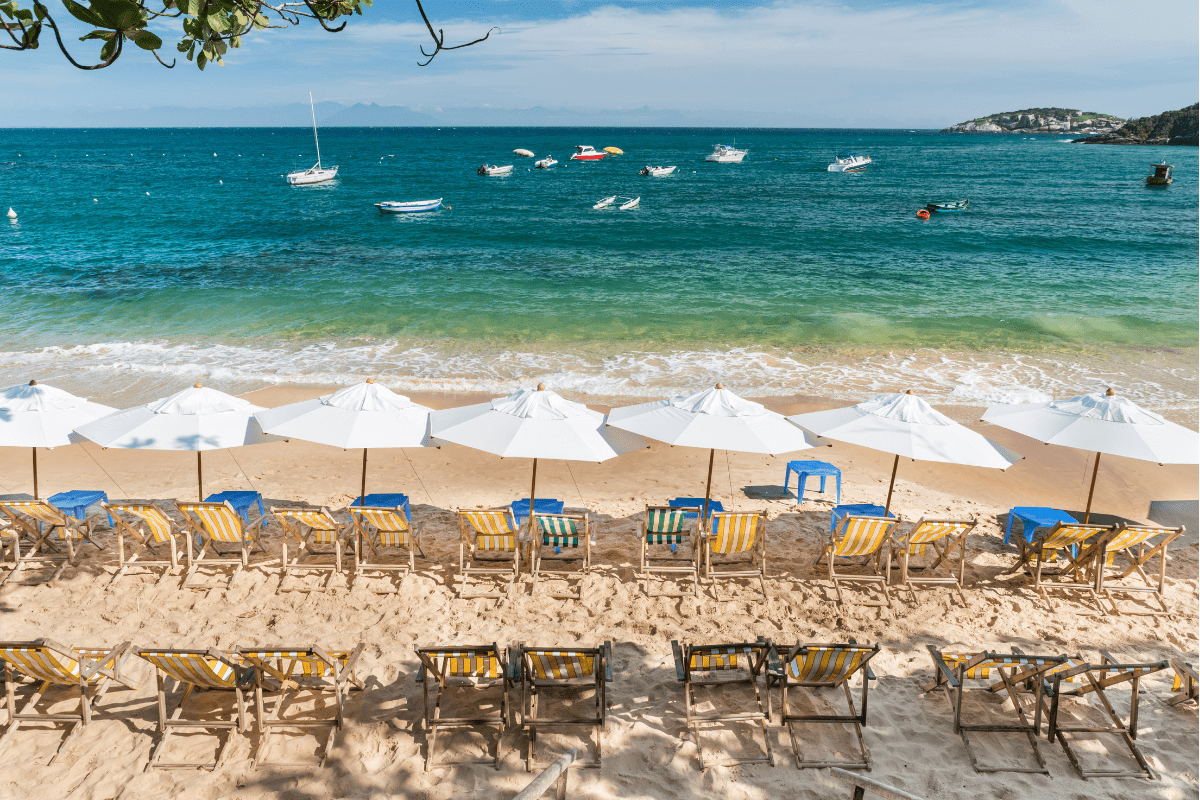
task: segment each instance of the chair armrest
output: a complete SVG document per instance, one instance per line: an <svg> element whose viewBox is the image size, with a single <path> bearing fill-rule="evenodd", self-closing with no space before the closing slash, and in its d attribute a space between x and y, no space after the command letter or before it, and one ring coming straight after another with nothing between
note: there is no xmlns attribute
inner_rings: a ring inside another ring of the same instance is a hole
<svg viewBox="0 0 1200 800"><path fill-rule="evenodd" d="M606 682L612 682L613 678L612 651L612 640L604 642L602 649L604 654L605 672L605 678Z"/></svg>
<svg viewBox="0 0 1200 800"><path fill-rule="evenodd" d="M683 683L686 679L686 673L684 665L684 658L681 646L678 641L673 640L671 644L674 660L677 680Z"/></svg>
<svg viewBox="0 0 1200 800"><path fill-rule="evenodd" d="M507 680L514 683L522 679L523 661L521 655L523 643L518 642L507 648L508 671L506 677Z"/></svg>
<svg viewBox="0 0 1200 800"><path fill-rule="evenodd" d="M959 681L952 671L947 667L939 651L932 645L927 645L927 649L932 654L936 669L939 670L950 686L956 688L959 686Z"/></svg>

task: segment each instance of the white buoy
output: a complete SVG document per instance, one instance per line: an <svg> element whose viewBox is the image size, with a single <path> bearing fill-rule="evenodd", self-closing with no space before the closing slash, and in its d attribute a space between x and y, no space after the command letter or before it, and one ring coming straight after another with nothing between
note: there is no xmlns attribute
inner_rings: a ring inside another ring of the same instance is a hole
<svg viewBox="0 0 1200 800"><path fill-rule="evenodd" d="M149 196L150 194L148 191L144 194L146 194L146 196Z"/></svg>
<svg viewBox="0 0 1200 800"><path fill-rule="evenodd" d="M213 155L215 157L217 157L217 153L214 152Z"/></svg>
<svg viewBox="0 0 1200 800"><path fill-rule="evenodd" d="M18 215L10 206L7 213L7 217L10 219L16 219Z"/></svg>
<svg viewBox="0 0 1200 800"><path fill-rule="evenodd" d="M98 199L94 198L94 203L98 203Z"/></svg>
<svg viewBox="0 0 1200 800"><path fill-rule="evenodd" d="M219 180L219 184L223 185L223 180Z"/></svg>

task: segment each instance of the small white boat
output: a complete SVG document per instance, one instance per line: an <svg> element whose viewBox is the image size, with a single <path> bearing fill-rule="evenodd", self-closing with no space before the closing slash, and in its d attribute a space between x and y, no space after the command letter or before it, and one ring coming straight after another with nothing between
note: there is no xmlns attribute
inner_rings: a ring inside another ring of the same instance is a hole
<svg viewBox="0 0 1200 800"><path fill-rule="evenodd" d="M592 205L594 209L602 209L610 206L617 200L616 196L611 196L609 197L599 200L596 204Z"/></svg>
<svg viewBox="0 0 1200 800"><path fill-rule="evenodd" d="M654 166L646 165L639 173L640 175L657 177L666 176L671 174L678 168L675 166Z"/></svg>
<svg viewBox="0 0 1200 800"><path fill-rule="evenodd" d="M541 169L548 169L556 166L559 162L551 156L548 156L535 162L535 167Z"/></svg>
<svg viewBox="0 0 1200 800"><path fill-rule="evenodd" d="M308 169L287 174L286 179L290 185L308 185L332 180L337 177L338 166L327 168L322 168L315 116L315 108L310 91L310 109L312 113L314 133L314 137L318 158L317 164Z"/></svg>
<svg viewBox="0 0 1200 800"><path fill-rule="evenodd" d="M576 146L576 153L569 158L572 160L600 160L607 156L605 152L596 151L594 147L585 145Z"/></svg>
<svg viewBox="0 0 1200 800"><path fill-rule="evenodd" d="M619 206L619 210L627 210L632 209L638 207L640 201L640 197L636 197L627 201Z"/></svg>
<svg viewBox="0 0 1200 800"><path fill-rule="evenodd" d="M741 163L743 159L747 154L748 150L740 150L733 147L721 144L716 144L714 148L713 152L706 157L706 161L724 163Z"/></svg>
<svg viewBox="0 0 1200 800"><path fill-rule="evenodd" d="M412 213L432 211L436 210L442 206L442 198L431 200L427 200L403 202L384 202L375 204L375 207L379 209L381 213Z"/></svg>
<svg viewBox="0 0 1200 800"><path fill-rule="evenodd" d="M519 156L526 157L534 157L535 153L527 149L519 148L513 151L514 154Z"/></svg>
<svg viewBox="0 0 1200 800"><path fill-rule="evenodd" d="M872 162L870 157L862 156L851 154L835 155L835 162L828 166L828 171L833 172L857 172L865 170Z"/></svg>
<svg viewBox="0 0 1200 800"><path fill-rule="evenodd" d="M598 201L593 208L598 210L612 207L615 203L618 210L627 210L635 208L639 205L640 197L609 196Z"/></svg>
<svg viewBox="0 0 1200 800"><path fill-rule="evenodd" d="M483 164L477 171L477 175L498 176L507 175L512 173L513 165L500 166Z"/></svg>

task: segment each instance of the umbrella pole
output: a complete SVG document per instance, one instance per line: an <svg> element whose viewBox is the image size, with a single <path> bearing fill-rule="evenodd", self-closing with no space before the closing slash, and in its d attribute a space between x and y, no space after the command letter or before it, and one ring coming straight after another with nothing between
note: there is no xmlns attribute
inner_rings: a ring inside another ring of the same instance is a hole
<svg viewBox="0 0 1200 800"><path fill-rule="evenodd" d="M33 496L35 500L39 500L38 487L37 458L36 455L36 447L32 448L32 463L33 485Z"/></svg>
<svg viewBox="0 0 1200 800"><path fill-rule="evenodd" d="M538 459L534 458L533 463L532 478L530 494L530 502L528 522L530 530L530 541L532 542L534 504L536 492L536 483L537 465Z"/></svg>
<svg viewBox="0 0 1200 800"><path fill-rule="evenodd" d="M1088 499L1083 522L1088 525L1090 517L1090 511L1093 499L1094 490L1096 483L1101 454L1097 452L1092 476L1089 491Z"/></svg>
<svg viewBox="0 0 1200 800"><path fill-rule="evenodd" d="M360 505L365 506L366 489L367 458L368 460L368 449L364 447L363 452L362 471L360 497Z"/></svg>
<svg viewBox="0 0 1200 800"><path fill-rule="evenodd" d="M709 502L711 494L711 487L713 467L715 455L715 449L710 449L710 458L708 468L708 473L703 511L703 521L707 521L709 509Z"/></svg>
<svg viewBox="0 0 1200 800"><path fill-rule="evenodd" d="M197 467L198 489L198 501L203 502L204 497L202 485L203 484L202 461L202 452L197 450Z"/></svg>
<svg viewBox="0 0 1200 800"><path fill-rule="evenodd" d="M889 514L890 508L890 502L892 497L894 485L898 467L899 456L898 453L895 457L886 501L884 515L886 518Z"/></svg>

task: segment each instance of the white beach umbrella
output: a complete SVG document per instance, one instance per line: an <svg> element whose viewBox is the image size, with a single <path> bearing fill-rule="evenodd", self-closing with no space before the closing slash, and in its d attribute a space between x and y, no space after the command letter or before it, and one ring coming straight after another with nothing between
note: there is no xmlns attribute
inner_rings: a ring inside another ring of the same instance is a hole
<svg viewBox="0 0 1200 800"><path fill-rule="evenodd" d="M1047 443L1096 452L1084 522L1089 520L1101 453L1164 464L1200 464L1200 433L1166 420L1155 413L1142 408L1127 398L1117 396L1111 387L1103 394L1088 394L1048 403L991 406L984 415L982 420Z"/></svg>
<svg viewBox="0 0 1200 800"><path fill-rule="evenodd" d="M530 515L536 495L537 460L544 459L602 462L628 452L646 447L647 443L639 436L605 427L606 416L581 404L567 400L539 383L536 390L522 389L508 396L485 403L430 412L431 435L442 441L453 442L504 457L525 457L534 459L530 496Z"/></svg>
<svg viewBox="0 0 1200 800"><path fill-rule="evenodd" d="M895 454L884 514L889 510L900 456L916 460L1005 469L1023 457L943 415L910 391L903 394L883 394L856 406L789 416L789 421L805 429L829 438Z"/></svg>
<svg viewBox="0 0 1200 800"><path fill-rule="evenodd" d="M197 452L197 474L200 499L203 500L201 451L235 447L282 440L282 437L265 435L253 415L264 408L247 401L196 383L193 387L147 404L119 411L78 427L75 433L106 448L193 451Z"/></svg>
<svg viewBox="0 0 1200 800"><path fill-rule="evenodd" d="M254 415L265 433L338 447L363 449L362 477L360 497L365 498L368 448L396 448L435 446L429 435L429 409L368 379L365 383L347 387L329 395L258 412Z"/></svg>
<svg viewBox="0 0 1200 800"><path fill-rule="evenodd" d="M73 440L71 435L76 427L114 412L114 408L86 400L54 387L38 384L35 379L28 383L14 386L0 392L0 446L29 447L32 451L33 497L38 498L37 447L51 448L71 444Z"/></svg>
<svg viewBox="0 0 1200 800"><path fill-rule="evenodd" d="M711 492L712 472L716 449L775 455L830 444L822 439L788 423L786 418L758 403L743 399L718 383L714 388L674 398L614 409L609 413L609 425L669 444L711 449L703 515L706 519Z"/></svg>

